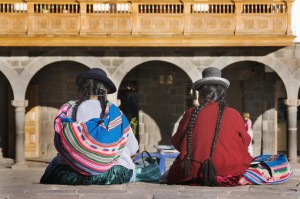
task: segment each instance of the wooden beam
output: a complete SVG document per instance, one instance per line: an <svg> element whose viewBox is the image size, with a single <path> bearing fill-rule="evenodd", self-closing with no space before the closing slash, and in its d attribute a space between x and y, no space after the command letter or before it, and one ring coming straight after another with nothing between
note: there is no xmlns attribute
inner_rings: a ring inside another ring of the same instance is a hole
<svg viewBox="0 0 300 199"><path fill-rule="evenodd" d="M23 47L27 46L46 47L72 47L76 46L83 47L131 47L203 47L242 46L293 46L295 37L293 36L245 36L213 36L209 36L195 37L120 37L122 36L114 37L61 37L57 36L53 37L42 36L20 37L6 37L4 36L0 37L0 46L5 47Z"/></svg>

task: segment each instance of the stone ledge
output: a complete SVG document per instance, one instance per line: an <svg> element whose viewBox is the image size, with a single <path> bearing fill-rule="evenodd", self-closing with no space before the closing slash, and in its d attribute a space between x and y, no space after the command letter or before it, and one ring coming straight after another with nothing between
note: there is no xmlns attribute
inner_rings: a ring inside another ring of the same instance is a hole
<svg viewBox="0 0 300 199"><path fill-rule="evenodd" d="M14 170L23 170L28 169L28 165L26 163L22 162L18 163L17 163L11 166L13 167L10 167Z"/></svg>
<svg viewBox="0 0 300 199"><path fill-rule="evenodd" d="M14 165L14 160L13 159L5 158L0 158L0 168L8 168L12 167L13 163Z"/></svg>

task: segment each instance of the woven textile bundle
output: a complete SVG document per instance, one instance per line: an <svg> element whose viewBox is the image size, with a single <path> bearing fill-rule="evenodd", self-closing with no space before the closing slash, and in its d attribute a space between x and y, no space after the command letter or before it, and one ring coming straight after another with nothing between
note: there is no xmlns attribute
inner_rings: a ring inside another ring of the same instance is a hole
<svg viewBox="0 0 300 199"><path fill-rule="evenodd" d="M64 158L69 165L82 174L87 176L100 174L109 170L118 160L127 141L129 133L131 129L128 121L123 113L113 103L108 103L105 110L103 121L100 121L100 118L95 118L83 123L75 122L72 120L68 114L68 110L75 105L75 101L70 101L62 106L58 112L57 116L54 123L55 133L55 146L57 150Z"/></svg>
<svg viewBox="0 0 300 199"><path fill-rule="evenodd" d="M292 176L293 172L289 163L285 155L262 155L254 158L254 159L250 166L242 176L239 182L239 184L243 185L250 184L254 184L258 185L261 184L277 184L285 182Z"/></svg>

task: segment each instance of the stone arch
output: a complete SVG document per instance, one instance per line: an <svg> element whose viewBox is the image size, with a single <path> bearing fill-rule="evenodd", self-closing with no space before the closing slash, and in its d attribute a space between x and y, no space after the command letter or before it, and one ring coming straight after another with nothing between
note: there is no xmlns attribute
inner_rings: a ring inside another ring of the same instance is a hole
<svg viewBox="0 0 300 199"><path fill-rule="evenodd" d="M277 107L283 107L283 101L286 97L286 90L283 81L276 72L266 69L266 66L260 62L247 60L245 61L239 61L226 66L222 73L224 77L228 79L232 83L227 93L226 101L239 112L249 112L253 127L254 132L254 143L253 147L255 156L261 153L277 153L278 149L278 138L285 138L285 132L281 130L281 125L279 129L278 115L282 109ZM280 142L280 143L282 147L282 142Z"/></svg>
<svg viewBox="0 0 300 199"><path fill-rule="evenodd" d="M7 77L1 70L0 73L0 97L1 95L0 102L0 162L3 157L6 158L14 158L15 154L15 143L14 141L16 137L14 133L15 129L14 116L14 111L11 105L11 101L13 98L13 93L12 86ZM8 163L10 163L5 166L11 166L12 162L11 163L12 159L7 159ZM7 161L3 161L4 164L5 163Z"/></svg>
<svg viewBox="0 0 300 199"><path fill-rule="evenodd" d="M7 79L7 80L11 86L13 91L13 95L15 96L18 90L17 91L18 83L17 81L19 78L17 71L12 68L5 60L1 59L0 60L0 70Z"/></svg>
<svg viewBox="0 0 300 199"><path fill-rule="evenodd" d="M38 158L50 160L57 153L53 144L54 133L53 128L48 128L53 125L53 119L56 115L59 107L63 104L70 100L76 100L78 96L77 93L77 88L75 84L75 76L81 71L86 70L87 66L77 62L63 60L65 61L53 62L47 65L37 72L36 73L29 82L27 87L25 96L28 101L28 105L25 111L25 127L24 131L25 137L24 147L25 151L25 158Z"/></svg>
<svg viewBox="0 0 300 199"><path fill-rule="evenodd" d="M191 103L193 97L186 97L191 86L192 81L186 71L173 63L168 62L164 59L150 59L137 63L135 62L136 66L131 69L123 69L127 72L120 85L118 91L118 98L122 101L120 108L124 108L123 113L128 116L129 120L132 118L138 118L139 127L136 134L139 138L140 150L157 151L153 146L160 144L170 144L169 141L171 136L174 131L173 126L177 124L178 119ZM174 75L173 83L167 83L167 77L170 73ZM161 76L165 76L165 81L159 81ZM136 85L133 90L131 89L132 85ZM128 108L131 104L132 109ZM124 106L121 105L125 102ZM120 95L121 92L123 96Z"/></svg>
<svg viewBox="0 0 300 199"><path fill-rule="evenodd" d="M119 87L122 81L128 72L137 66L142 64L146 62L155 61L161 61L170 63L182 69L189 77L192 81L193 82L197 80L201 77L201 74L191 62L186 59L182 57L176 57L176 59L173 58L175 57L138 57L134 58L129 58L124 61L112 75L113 80L114 80L117 87Z"/></svg>
<svg viewBox="0 0 300 199"><path fill-rule="evenodd" d="M289 72L291 71L286 70L286 66L282 65L284 64L271 57L262 57L264 58L256 57L248 57L244 56L246 57L237 57L231 58L225 57L221 57L212 63L211 66L218 67L216 68L222 69L234 63L244 61L252 61L261 63L271 68L280 78L283 82L287 93L287 97L289 100L289 98L293 99L296 97L295 92L297 93L298 91L294 90L296 84L299 88L299 81L296 80L294 76ZM290 86L293 85L292 87Z"/></svg>
<svg viewBox="0 0 300 199"><path fill-rule="evenodd" d="M74 57L54 56L48 57L42 56L34 59L23 72L22 72L16 85L18 88L17 87L18 92L14 94L16 94L16 99L24 99L25 93L26 93L26 89L30 81L38 71L50 64L57 62L66 61L70 61L77 62L86 66L90 68L95 67L101 67L101 64L97 59L92 57L92 56L87 57L83 56L79 57ZM105 71L105 67L102 67ZM110 76L109 72L108 74L107 72L108 76Z"/></svg>

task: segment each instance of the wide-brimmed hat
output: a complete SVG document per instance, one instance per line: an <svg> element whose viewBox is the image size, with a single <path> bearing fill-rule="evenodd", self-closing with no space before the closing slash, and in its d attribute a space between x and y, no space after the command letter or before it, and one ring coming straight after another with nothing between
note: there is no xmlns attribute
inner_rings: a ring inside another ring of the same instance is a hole
<svg viewBox="0 0 300 199"><path fill-rule="evenodd" d="M83 81L83 80L88 79L93 79L98 80L104 84L107 87L108 91L107 93L110 94L116 92L116 88L114 84L107 76L107 75L104 70L103 70L99 68L93 68L86 71L79 73L79 74L76 79L76 85L79 87Z"/></svg>
<svg viewBox="0 0 300 199"><path fill-rule="evenodd" d="M224 86L227 89L229 87L230 83L227 79L221 77L221 71L217 68L213 67L209 67L205 69L204 69L202 73L202 79L196 81L193 85L193 89L197 90L201 87L200 86L208 84L216 84Z"/></svg>

